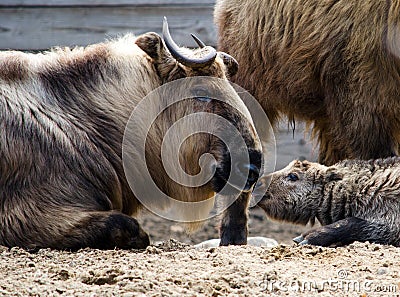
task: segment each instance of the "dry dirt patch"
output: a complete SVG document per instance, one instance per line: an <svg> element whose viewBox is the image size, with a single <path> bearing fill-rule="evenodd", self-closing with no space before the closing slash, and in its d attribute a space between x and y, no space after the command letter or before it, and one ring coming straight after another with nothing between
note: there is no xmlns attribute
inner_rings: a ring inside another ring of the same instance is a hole
<svg viewBox="0 0 400 297"><path fill-rule="evenodd" d="M169 240L149 247L144 251L122 250L103 251L90 249L85 249L75 253L45 249L33 254L18 248L0 250L0 295L5 296L236 296L264 296L271 293L278 296L399 296L400 292L399 276L400 259L399 248L363 243L357 243L341 248L324 248L307 246L283 245L270 249L246 246L240 247L236 246L200 249L173 240Z"/></svg>

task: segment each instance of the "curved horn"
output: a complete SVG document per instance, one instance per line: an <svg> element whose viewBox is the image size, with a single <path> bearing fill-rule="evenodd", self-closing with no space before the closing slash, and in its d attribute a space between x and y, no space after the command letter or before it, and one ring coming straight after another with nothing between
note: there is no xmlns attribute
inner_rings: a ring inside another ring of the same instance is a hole
<svg viewBox="0 0 400 297"><path fill-rule="evenodd" d="M186 66L194 68L203 67L209 65L213 63L217 55L217 51L213 48L208 46L203 46L202 58L197 58L187 57L177 45L173 40L170 34L168 26L167 18L164 16L163 27L163 39L167 48L170 52L173 57L179 62Z"/></svg>
<svg viewBox="0 0 400 297"><path fill-rule="evenodd" d="M196 35L192 34L191 33L192 38L193 38L200 48L204 48L206 46Z"/></svg>

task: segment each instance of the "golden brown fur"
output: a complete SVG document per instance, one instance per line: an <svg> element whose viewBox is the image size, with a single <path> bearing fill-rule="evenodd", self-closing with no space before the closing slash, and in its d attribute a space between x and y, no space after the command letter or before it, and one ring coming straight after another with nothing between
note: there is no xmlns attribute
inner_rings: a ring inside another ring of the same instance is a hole
<svg viewBox="0 0 400 297"><path fill-rule="evenodd" d="M189 68L177 62L169 53L160 37L154 33L148 33L137 37L127 35L119 39L75 49L59 48L40 54L29 54L12 51L0 52L0 245L33 248L45 247L75 249L83 247L110 248L143 248L149 244L149 237L132 217L141 206L129 187L122 164L122 143L125 126L134 107L149 93L163 84L184 77L200 75L214 76L226 81L227 67L219 55L210 66L196 69ZM210 182L200 188L189 189L172 183L162 172L159 154L163 134L178 118L200 110L212 110L224 117L234 116L239 120L232 124L242 132L247 144L259 154L261 148L246 107L232 88L227 88L228 97L238 109L217 102L205 103L192 99L179 103L155 122L156 128L149 132L147 152L149 159L149 169L159 186L168 194L178 200L201 201L215 194L215 186ZM182 152L182 165L196 168L200 156L205 153L212 153L223 168L225 148L213 139L202 136L187 142ZM209 210L194 209L200 213ZM149 106L150 110L161 106Z"/></svg>
<svg viewBox="0 0 400 297"><path fill-rule="evenodd" d="M301 0L297 1L283 0L218 0L215 11L215 21L219 30L219 49L233 55L239 62L239 72L232 80L247 89L259 100L272 123L276 123L281 113L292 119L305 120L313 126L313 133L318 139L320 147L319 162L329 165L346 158L356 158L367 159L391 156L399 153L400 129L400 0L361 1L357 0Z"/></svg>

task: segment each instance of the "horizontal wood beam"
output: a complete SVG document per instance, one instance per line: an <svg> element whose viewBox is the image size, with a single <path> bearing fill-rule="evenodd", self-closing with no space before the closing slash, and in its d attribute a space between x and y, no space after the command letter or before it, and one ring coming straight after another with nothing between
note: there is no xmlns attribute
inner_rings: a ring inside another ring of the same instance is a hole
<svg viewBox="0 0 400 297"><path fill-rule="evenodd" d="M93 7L104 6L109 6L113 7L118 6L164 6L173 5L188 6L211 5L215 5L215 0L148 0L92 0L88 1L80 0L0 0L0 7L52 7L56 6L61 7L76 6L80 7L85 6Z"/></svg>
<svg viewBox="0 0 400 297"><path fill-rule="evenodd" d="M192 3L193 6L180 5L148 7L144 6L130 7L106 6L78 7L73 6L67 7L50 6L46 7L36 7L0 8L0 49L40 50L55 46L66 46L85 45L100 42L131 31L136 35L151 31L161 33L163 16L167 16L170 26L171 34L178 44L190 47L196 46L189 33L197 34L206 44L216 46L216 30L213 23L213 5L208 5L206 1L199 1L195 6L194 1L170 0L148 0L147 3ZM40 3L44 0L14 0L18 2ZM101 3L112 2L105 0L96 0ZM69 0L64 3L75 3L75 0ZM123 2L126 0L120 0L115 3ZM145 3L139 0L135 3ZM53 0L47 2L61 2ZM12 0L1 0L0 2L8 1Z"/></svg>

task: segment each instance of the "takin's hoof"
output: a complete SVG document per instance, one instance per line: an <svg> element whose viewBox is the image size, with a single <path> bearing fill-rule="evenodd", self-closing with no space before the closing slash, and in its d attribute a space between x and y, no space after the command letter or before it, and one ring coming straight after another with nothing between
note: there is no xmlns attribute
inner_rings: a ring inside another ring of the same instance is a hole
<svg viewBox="0 0 400 297"><path fill-rule="evenodd" d="M307 244L302 242L306 241L303 236L304 235L301 235L292 239L295 243L302 245Z"/></svg>
<svg viewBox="0 0 400 297"><path fill-rule="evenodd" d="M113 246L114 247L125 249L144 249L150 245L150 239L147 233L143 230L139 224L135 219L125 215L121 214L114 214L110 215L106 223L106 234L109 233L109 246L105 247L108 249Z"/></svg>

